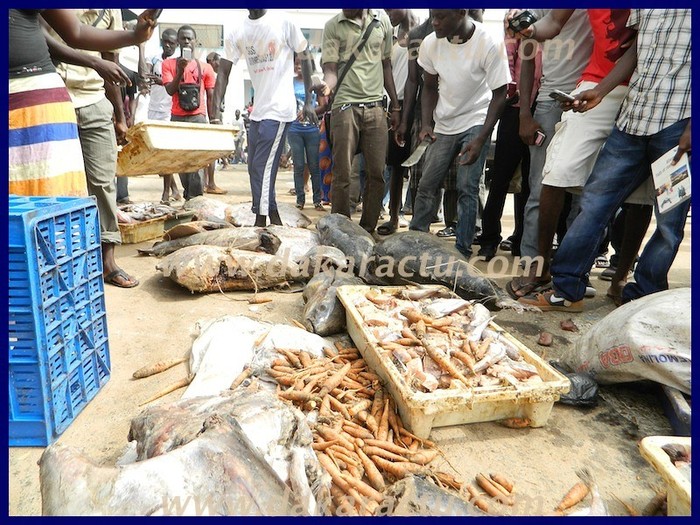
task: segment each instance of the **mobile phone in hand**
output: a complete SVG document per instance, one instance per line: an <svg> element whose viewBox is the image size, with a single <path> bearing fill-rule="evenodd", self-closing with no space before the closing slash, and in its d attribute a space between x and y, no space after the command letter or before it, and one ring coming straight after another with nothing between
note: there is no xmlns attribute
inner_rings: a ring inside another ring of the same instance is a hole
<svg viewBox="0 0 700 525"><path fill-rule="evenodd" d="M554 90L548 95L554 99L561 103L573 103L576 98L562 91L558 90Z"/></svg>
<svg viewBox="0 0 700 525"><path fill-rule="evenodd" d="M537 21L534 15L529 11L525 10L516 16L512 18L509 22L509 27L514 33L519 33L530 26Z"/></svg>
<svg viewBox="0 0 700 525"><path fill-rule="evenodd" d="M547 137L545 133L541 130L537 130L535 134L535 139L534 144L539 147L543 145Z"/></svg>
<svg viewBox="0 0 700 525"><path fill-rule="evenodd" d="M191 60L192 58L192 49L190 48L182 48L181 53L181 57L187 59L187 60Z"/></svg>

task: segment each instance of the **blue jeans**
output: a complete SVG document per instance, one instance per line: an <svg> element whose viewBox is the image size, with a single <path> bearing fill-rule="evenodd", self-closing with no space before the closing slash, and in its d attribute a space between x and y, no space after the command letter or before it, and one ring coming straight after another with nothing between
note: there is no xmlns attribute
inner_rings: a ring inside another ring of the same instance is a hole
<svg viewBox="0 0 700 525"><path fill-rule="evenodd" d="M529 146L530 156L529 184L530 192L524 211L523 224L523 232L520 246L521 256L534 257L539 256L538 242L539 202L542 184L544 166L546 158L546 150L555 132L555 125L560 121L563 111L559 103L553 101L538 101L533 117L540 125L547 137L542 146Z"/></svg>
<svg viewBox="0 0 700 525"><path fill-rule="evenodd" d="M554 258L551 269L554 287L559 294L571 302L583 299L586 286L585 275L590 269L596 256L607 225L614 214L628 196L650 176L650 164L679 143L680 138L688 123L687 119L676 123L651 136L634 136L614 128L601 151L581 196L580 212L568 230ZM634 283L627 284L623 291L623 300L627 301L660 291L668 289L668 272L674 260L683 237L686 219L690 204L689 199L666 213L660 213L655 202L656 230L646 245L637 265Z"/></svg>
<svg viewBox="0 0 700 525"><path fill-rule="evenodd" d="M303 178L304 170L304 166L308 164L313 194L313 205L320 204L322 199L321 182L321 178L319 164L319 156L320 134L318 128L314 127L314 131L298 132L289 130L287 138L292 154L294 170L294 182L296 198L296 203L301 205L305 204L304 182Z"/></svg>
<svg viewBox="0 0 700 525"><path fill-rule="evenodd" d="M414 212L410 225L411 230L428 231L440 197L440 188L456 155L460 152L463 146L475 139L484 126L478 125L456 135L435 134L437 139L428 148L421 178L419 184L414 206ZM479 200L479 185L483 172L488 148L485 144L476 161L470 165L459 165L457 172L458 212L456 248L467 257L471 256L471 246L474 238Z"/></svg>

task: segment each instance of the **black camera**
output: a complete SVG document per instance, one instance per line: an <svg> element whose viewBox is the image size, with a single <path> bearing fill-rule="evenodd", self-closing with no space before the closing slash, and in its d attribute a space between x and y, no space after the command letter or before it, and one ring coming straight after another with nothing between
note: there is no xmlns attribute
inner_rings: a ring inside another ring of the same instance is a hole
<svg viewBox="0 0 700 525"><path fill-rule="evenodd" d="M536 17L529 11L525 10L516 16L512 18L509 22L509 26L511 30L517 33L522 31L530 26L537 21Z"/></svg>

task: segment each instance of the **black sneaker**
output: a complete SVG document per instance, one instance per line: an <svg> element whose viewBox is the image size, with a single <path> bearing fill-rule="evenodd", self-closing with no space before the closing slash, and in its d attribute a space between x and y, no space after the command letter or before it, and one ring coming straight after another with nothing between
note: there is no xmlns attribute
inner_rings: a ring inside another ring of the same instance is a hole
<svg viewBox="0 0 700 525"><path fill-rule="evenodd" d="M477 255L480 257L484 257L486 261L492 260L496 255L497 249L497 245L482 245Z"/></svg>
<svg viewBox="0 0 700 525"><path fill-rule="evenodd" d="M456 230L454 226L449 226L436 232L436 235L441 238L457 237L456 236Z"/></svg>

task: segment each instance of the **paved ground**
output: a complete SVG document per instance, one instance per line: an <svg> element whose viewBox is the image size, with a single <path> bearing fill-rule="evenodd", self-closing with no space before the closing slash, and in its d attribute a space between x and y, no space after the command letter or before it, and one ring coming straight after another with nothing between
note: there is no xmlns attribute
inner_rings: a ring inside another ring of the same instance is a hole
<svg viewBox="0 0 700 525"><path fill-rule="evenodd" d="M640 510L653 497L653 486L662 486L662 480L638 453L637 442L646 435L664 435L672 432L659 404L659 393L655 385L637 384L602 388L599 406L585 410L556 404L545 428L513 430L492 422L437 429L431 434L461 478L471 481L477 473L500 472L516 482L517 504L511 509L500 507L495 511L520 515L538 515L548 513L577 480L575 471L586 465L594 473L611 515L625 515L625 511L614 495ZM185 355L191 346L191 333L196 320L241 312L257 319L283 322L300 317L303 308L300 294L275 294L271 304L251 306L238 299L249 295L241 293L193 295L161 276L155 269L156 259L138 256L135 248L152 245L152 241L136 245L123 245L116 250L120 265L142 281L139 287L129 290L106 286L106 297L112 366L112 378L58 440L83 449L87 455L102 465L113 465L124 449L130 420L139 412L139 403L185 375L184 367L176 367L149 379L134 382L130 377L135 369L162 359ZM560 330L559 323L567 314L542 314L501 311L495 320L545 359L554 359L564 347L573 344L577 335ZM10 515L41 515L41 506L38 462L43 448L9 448ZM596 278L599 271L592 276L599 295L587 301L585 312L574 317L582 332L615 308L605 296L607 283ZM215 197L229 203L248 201L248 179L243 167L217 172L217 183L230 193ZM670 287L690 286L690 218L686 238L670 275ZM136 201L159 201L162 187L158 176L130 178L131 197ZM282 171L276 184L280 201L295 202L288 190L293 186L291 171ZM555 345L546 349L536 344L537 335L544 329L555 335ZM507 234L512 230L512 199L506 203L503 231ZM502 285L513 275L509 272L493 278ZM314 222L324 213L309 209L307 213ZM178 399L180 391L167 396L163 401ZM487 266L480 262L479 267L486 272Z"/></svg>

